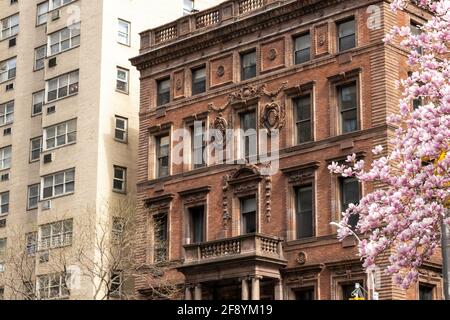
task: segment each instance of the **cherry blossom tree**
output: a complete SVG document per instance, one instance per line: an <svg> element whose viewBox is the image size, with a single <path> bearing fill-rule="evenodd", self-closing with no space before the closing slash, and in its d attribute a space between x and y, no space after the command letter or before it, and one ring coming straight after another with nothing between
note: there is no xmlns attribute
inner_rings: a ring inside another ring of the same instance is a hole
<svg viewBox="0 0 450 320"><path fill-rule="evenodd" d="M447 208L450 202L450 73L449 59L450 25L450 0L393 0L392 10L404 10L407 5L416 5L432 13L432 18L420 28L420 33L414 32L408 27L395 27L390 34L386 36L385 42L400 40L400 45L409 51L408 63L411 73L408 79L400 81L403 94L397 114L388 116L387 122L396 128L394 137L390 141L389 150L385 150L379 145L372 151L376 159L369 166L351 154L344 164L333 163L329 168L331 172L346 177L355 177L362 182L377 182L384 186L363 197L358 204L350 205L339 224L338 236L341 240L355 232L365 235L359 243L359 253L367 270L373 267L378 257L385 252L389 252L389 264L386 271L394 277L396 283L406 289L418 280L418 268L431 257L440 244L442 225L450 225L450 216ZM352 230L348 220L354 215L360 216L356 227ZM413 108L416 101L422 101L421 106Z"/></svg>

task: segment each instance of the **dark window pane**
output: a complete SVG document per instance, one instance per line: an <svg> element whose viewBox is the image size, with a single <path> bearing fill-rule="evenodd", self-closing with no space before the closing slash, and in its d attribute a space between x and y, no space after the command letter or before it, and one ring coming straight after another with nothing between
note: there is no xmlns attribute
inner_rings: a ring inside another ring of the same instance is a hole
<svg viewBox="0 0 450 320"><path fill-rule="evenodd" d="M303 63L310 60L310 53L311 41L310 34L306 34L296 38L295 41L295 63L298 64Z"/></svg>
<svg viewBox="0 0 450 320"><path fill-rule="evenodd" d="M356 45L355 28L355 23L354 19L349 21L343 22L338 24L339 49L339 51L342 51L350 49L355 47Z"/></svg>
<svg viewBox="0 0 450 320"><path fill-rule="evenodd" d="M243 234L255 233L256 231L256 213L257 209L256 198L244 198L246 199L241 199L241 208L242 220Z"/></svg>
<svg viewBox="0 0 450 320"><path fill-rule="evenodd" d="M357 205L360 199L360 187L359 183L356 179L352 178L348 178L344 179L341 179L341 209L344 213L347 209L351 203ZM359 215L352 215L349 219L348 224L354 228L355 228L359 220Z"/></svg>
<svg viewBox="0 0 450 320"><path fill-rule="evenodd" d="M352 293L356 290L355 286L355 283L350 283L352 284L347 284L341 285L342 295L342 300L348 300L355 297L352 296Z"/></svg>
<svg viewBox="0 0 450 320"><path fill-rule="evenodd" d="M355 131L359 129L358 120L358 111L357 92L356 83L351 83L351 84L340 86L337 89L338 91L339 107L341 115L341 132L346 133Z"/></svg>
<svg viewBox="0 0 450 320"><path fill-rule="evenodd" d="M314 235L313 206L313 193L312 186L308 186L297 189L297 212L296 216L297 228L297 239L311 237Z"/></svg>
<svg viewBox="0 0 450 320"><path fill-rule="evenodd" d="M160 106L166 104L170 102L170 79L164 79L166 80L162 80L158 81L157 86L157 105Z"/></svg>
<svg viewBox="0 0 450 320"><path fill-rule="evenodd" d="M310 288L304 288L295 291L295 296L296 300L315 300L314 292L314 288L312 287Z"/></svg>
<svg viewBox="0 0 450 320"><path fill-rule="evenodd" d="M419 300L433 300L433 293L434 287L432 286L427 285L419 284Z"/></svg>
<svg viewBox="0 0 450 320"><path fill-rule="evenodd" d="M241 57L242 73L242 80L246 80L252 78L256 76L256 51L254 51L242 55Z"/></svg>
<svg viewBox="0 0 450 320"><path fill-rule="evenodd" d="M194 95L202 93L206 91L206 70L205 68L201 68L193 71L192 80L192 94Z"/></svg>
<svg viewBox="0 0 450 320"><path fill-rule="evenodd" d="M191 224L190 229L191 239L191 243L199 243L204 241L204 207L200 207L196 208L189 209L190 213L190 222Z"/></svg>

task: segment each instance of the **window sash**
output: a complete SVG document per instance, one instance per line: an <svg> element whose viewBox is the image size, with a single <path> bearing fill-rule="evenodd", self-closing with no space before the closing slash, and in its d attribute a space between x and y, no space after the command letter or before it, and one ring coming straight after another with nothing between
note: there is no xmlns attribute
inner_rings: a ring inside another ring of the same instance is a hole
<svg viewBox="0 0 450 320"><path fill-rule="evenodd" d="M0 126L5 125L7 125L13 123L14 117L14 101L11 101L0 105Z"/></svg>
<svg viewBox="0 0 450 320"><path fill-rule="evenodd" d="M42 137L38 137L31 140L30 145L30 160L31 162L39 160L42 150Z"/></svg>
<svg viewBox="0 0 450 320"><path fill-rule="evenodd" d="M65 97L74 95L78 93L79 75L79 71L75 71L67 74L62 75L58 77L47 81L47 102L54 101Z"/></svg>
<svg viewBox="0 0 450 320"><path fill-rule="evenodd" d="M11 165L12 152L12 148L13 147L9 146L1 149L0 150L0 170L3 170L10 169Z"/></svg>
<svg viewBox="0 0 450 320"><path fill-rule="evenodd" d="M115 120L115 139L124 142L126 142L128 138L128 119L119 117L116 117Z"/></svg>
<svg viewBox="0 0 450 320"><path fill-rule="evenodd" d="M43 177L42 190L42 199L50 199L56 197L74 193L75 183L75 171L74 169L63 172L57 173Z"/></svg>
<svg viewBox="0 0 450 320"><path fill-rule="evenodd" d="M194 95L198 94L203 93L206 91L206 68L201 68L194 70L192 73L192 94Z"/></svg>
<svg viewBox="0 0 450 320"><path fill-rule="evenodd" d="M43 90L33 94L32 101L33 99L32 112L32 116L37 115L42 113L42 109L44 104L45 96L45 90Z"/></svg>
<svg viewBox="0 0 450 320"><path fill-rule="evenodd" d="M118 22L118 42L122 44L129 45L130 45L130 30L131 24L128 22L121 19L119 19Z"/></svg>
<svg viewBox="0 0 450 320"><path fill-rule="evenodd" d="M80 44L80 24L78 23L71 26L55 32L48 36L48 56L50 57L65 51L72 49Z"/></svg>
<svg viewBox="0 0 450 320"><path fill-rule="evenodd" d="M350 84L344 85L338 87L338 95L340 115L341 129L341 133L347 133L359 130L358 103L358 99L357 86L355 82Z"/></svg>
<svg viewBox="0 0 450 320"><path fill-rule="evenodd" d="M358 181L354 178L340 178L341 204L341 211L344 212L348 209L349 205L352 203L356 205L359 203L361 195L360 194L360 185ZM353 228L355 228L359 220L359 216L355 215L351 215L347 223Z"/></svg>
<svg viewBox="0 0 450 320"><path fill-rule="evenodd" d="M43 69L45 66L45 59L47 47L48 46L44 45L35 49L35 62L34 69L35 71Z"/></svg>
<svg viewBox="0 0 450 320"><path fill-rule="evenodd" d="M114 189L115 191L124 192L126 191L126 182L127 170L126 168L118 167L114 167L113 190Z"/></svg>
<svg viewBox="0 0 450 320"><path fill-rule="evenodd" d="M4 40L5 39L16 35L19 31L19 14L15 14L15 15L8 17L4 19L0 20L0 32L1 30L0 36L0 40Z"/></svg>
<svg viewBox="0 0 450 320"><path fill-rule="evenodd" d="M157 105L160 106L167 104L170 102L170 79L164 79L166 80L161 80L157 82Z"/></svg>
<svg viewBox="0 0 450 320"><path fill-rule="evenodd" d="M34 184L36 185L29 186L28 189L28 199L27 206L28 204L28 209L34 209L38 208L39 199L40 193L40 184Z"/></svg>
<svg viewBox="0 0 450 320"><path fill-rule="evenodd" d="M165 177L169 175L169 166L170 144L170 140L169 136L162 136L157 138L157 176L158 178Z"/></svg>
<svg viewBox="0 0 450 320"><path fill-rule="evenodd" d="M241 57L242 71L242 80L245 80L256 77L256 68L257 64L256 59L256 51L248 53L242 55Z"/></svg>
<svg viewBox="0 0 450 320"><path fill-rule="evenodd" d="M354 19L348 21L342 22L338 24L338 31L339 47L339 51L342 51L350 49L355 47L356 45L356 23Z"/></svg>
<svg viewBox="0 0 450 320"><path fill-rule="evenodd" d="M247 198L241 199L241 214L242 222L243 234L247 234L256 232L257 228L256 229L257 217L257 205L256 198L252 197L254 198Z"/></svg>
<svg viewBox="0 0 450 320"><path fill-rule="evenodd" d="M295 60L295 64L298 64L306 62L310 60L311 58L311 38L309 33L300 36L295 39L295 47L294 52Z"/></svg>
<svg viewBox="0 0 450 320"><path fill-rule="evenodd" d="M196 126L191 127L191 144L192 160L193 168L196 169L201 168L206 166L206 162L204 158L204 153L207 147L204 134L206 134L205 125L206 124L202 123L202 127L194 127ZM199 144L199 140L201 143Z"/></svg>
<svg viewBox="0 0 450 320"><path fill-rule="evenodd" d="M10 80L16 77L16 58L12 58L5 61L0 62L0 83Z"/></svg>
<svg viewBox="0 0 450 320"><path fill-rule="evenodd" d="M45 143L45 150L47 151L52 149L57 148L76 143L77 137L77 120L75 119L44 129Z"/></svg>
<svg viewBox="0 0 450 320"><path fill-rule="evenodd" d="M46 23L49 10L49 2L47 1L37 5L37 12L36 25L39 26Z"/></svg>
<svg viewBox="0 0 450 320"><path fill-rule="evenodd" d="M128 92L129 74L129 70L121 68L117 68L116 81L116 89L122 92Z"/></svg>
<svg viewBox="0 0 450 320"><path fill-rule="evenodd" d="M0 194L0 216L3 215L7 215L9 212L9 206L10 196L9 191Z"/></svg>
<svg viewBox="0 0 450 320"><path fill-rule="evenodd" d="M314 204L314 196L312 184L304 187L297 188L296 193L296 221L297 239L308 238L314 236L314 212L313 208Z"/></svg>

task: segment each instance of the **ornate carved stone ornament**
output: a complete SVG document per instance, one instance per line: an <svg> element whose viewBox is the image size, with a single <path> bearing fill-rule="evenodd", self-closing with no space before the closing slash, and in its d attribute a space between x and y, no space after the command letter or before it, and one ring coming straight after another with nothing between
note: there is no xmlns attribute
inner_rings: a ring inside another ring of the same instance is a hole
<svg viewBox="0 0 450 320"><path fill-rule="evenodd" d="M326 35L324 33L320 33L318 36L318 45L321 47L325 44L326 40Z"/></svg>
<svg viewBox="0 0 450 320"><path fill-rule="evenodd" d="M219 114L219 116L215 119L213 124L211 127L214 129L218 130L221 134L221 139L217 139L220 137L215 137L214 143L218 146L224 146L226 141L227 134L227 130L229 127L228 121L221 115L223 114Z"/></svg>
<svg viewBox="0 0 450 320"><path fill-rule="evenodd" d="M208 193L209 193L211 189L210 185L205 187L191 189L179 192L179 195L183 198L184 204L188 204L186 205L202 202L206 202Z"/></svg>
<svg viewBox="0 0 450 320"><path fill-rule="evenodd" d="M177 79L176 82L176 90L178 90L178 91L182 89L182 84L183 84L181 79Z"/></svg>
<svg viewBox="0 0 450 320"><path fill-rule="evenodd" d="M307 255L306 253L302 251L303 252L299 252L296 257L296 260L299 265L305 265L307 261Z"/></svg>
<svg viewBox="0 0 450 320"><path fill-rule="evenodd" d="M320 162L314 161L297 166L288 168L282 169L282 171L288 178L288 183L291 184L300 184L308 180L310 180L314 178L315 173L316 169L320 167Z"/></svg>
<svg viewBox="0 0 450 320"><path fill-rule="evenodd" d="M276 49L275 48L271 48L268 52L268 59L272 61L276 59L278 55L278 53Z"/></svg>
<svg viewBox="0 0 450 320"><path fill-rule="evenodd" d="M225 74L225 67L222 65L218 66L218 67L216 71L217 76L220 78L224 76Z"/></svg>
<svg viewBox="0 0 450 320"><path fill-rule="evenodd" d="M170 208L171 201L173 200L174 196L173 194L166 194L168 195L164 195L152 198L145 200L146 207L148 210L150 214L154 214L169 210Z"/></svg>
<svg viewBox="0 0 450 320"><path fill-rule="evenodd" d="M264 107L261 118L261 126L267 129L270 135L271 134L284 127L285 123L285 108L278 103L274 102L271 102Z"/></svg>

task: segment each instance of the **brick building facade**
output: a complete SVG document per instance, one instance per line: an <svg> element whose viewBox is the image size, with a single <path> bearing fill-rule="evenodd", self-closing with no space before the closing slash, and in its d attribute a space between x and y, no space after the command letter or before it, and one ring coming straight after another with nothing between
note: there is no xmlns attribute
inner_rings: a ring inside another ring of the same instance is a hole
<svg viewBox="0 0 450 320"><path fill-rule="evenodd" d="M139 206L136 251L142 274L150 271L155 263L166 267L165 273L149 281L136 281L136 292L142 298L148 298L159 284L169 280L181 284L185 299L348 299L358 282L367 290L371 284L357 256L356 239L348 239L342 243L336 239L336 229L330 223L338 220L345 207L373 189L372 185L359 185L355 180L339 178L330 174L327 167L332 161L344 161L347 155L353 153L370 163L373 147L380 144L386 147L394 129L388 126L385 120L388 113L395 112L400 95L396 85L397 79L407 76L406 53L394 44L385 44L381 39L395 25L421 24L427 15L413 7L397 15L390 11L389 1L318 0L296 1L252 0L228 0L211 9L190 15L141 34L141 54L131 60L141 73L140 138L138 165L138 194ZM406 291L398 289L389 277L381 274L374 279L381 299L440 299L442 291L439 258L425 264L418 285ZM208 145L220 143L207 134L214 129L224 133L226 129L254 129L253 134L239 133L230 138L232 159L248 161L223 164L211 155L202 162L195 161ZM269 132L269 142L279 141L279 167L274 174L265 176L266 162L252 155L265 153L251 147L259 134ZM189 138L178 140L178 128L206 138L200 146ZM183 141L185 148L179 153L179 141ZM184 161L175 161L179 154Z"/></svg>

